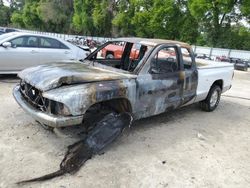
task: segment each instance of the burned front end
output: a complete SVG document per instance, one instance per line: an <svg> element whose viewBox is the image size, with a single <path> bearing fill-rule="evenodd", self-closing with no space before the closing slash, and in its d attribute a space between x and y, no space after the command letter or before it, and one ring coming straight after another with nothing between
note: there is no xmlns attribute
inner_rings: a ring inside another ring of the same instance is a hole
<svg viewBox="0 0 250 188"><path fill-rule="evenodd" d="M71 125L76 125L81 123L82 121L82 116L72 116L71 112L67 106L60 102L56 101L46 98L43 96L43 92L23 80L21 80L19 85L16 86L13 91L14 98L15 98L19 105L35 119L42 124L53 127L61 127Z"/></svg>

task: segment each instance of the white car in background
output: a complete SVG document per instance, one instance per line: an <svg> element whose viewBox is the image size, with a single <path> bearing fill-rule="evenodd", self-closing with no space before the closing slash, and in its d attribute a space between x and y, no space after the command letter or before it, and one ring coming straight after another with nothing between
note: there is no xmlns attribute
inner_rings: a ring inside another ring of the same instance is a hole
<svg viewBox="0 0 250 188"><path fill-rule="evenodd" d="M28 67L35 66L41 64L45 64L62 61L79 61L84 59L89 53L89 52L61 39L49 36L35 34L16 32L0 35L0 74L14 74Z"/></svg>

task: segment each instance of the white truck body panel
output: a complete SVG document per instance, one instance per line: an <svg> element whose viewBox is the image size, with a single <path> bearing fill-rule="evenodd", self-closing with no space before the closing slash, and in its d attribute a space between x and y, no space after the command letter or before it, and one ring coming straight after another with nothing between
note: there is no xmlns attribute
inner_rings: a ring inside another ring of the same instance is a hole
<svg viewBox="0 0 250 188"><path fill-rule="evenodd" d="M197 94L196 98L194 102L196 102L204 100L207 96L211 86L217 80L222 80L223 85L222 92L226 92L230 88L232 84L232 80L234 69L233 65L229 63L216 62L207 60L200 59L196 59L197 61L198 79Z"/></svg>

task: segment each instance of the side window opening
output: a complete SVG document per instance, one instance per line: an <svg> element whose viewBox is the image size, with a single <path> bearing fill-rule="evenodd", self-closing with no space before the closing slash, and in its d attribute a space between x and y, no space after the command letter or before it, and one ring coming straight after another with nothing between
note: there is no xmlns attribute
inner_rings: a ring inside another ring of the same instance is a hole
<svg viewBox="0 0 250 188"><path fill-rule="evenodd" d="M113 67L115 68L124 70L129 72L133 72L138 65L146 54L151 48L150 46L143 45L139 43L135 43L126 41L113 41L106 44L95 51L95 52L89 55L86 59L97 62L104 65Z"/></svg>
<svg viewBox="0 0 250 188"><path fill-rule="evenodd" d="M186 48L181 48L182 55L183 59L184 69L191 69L193 64L192 58L190 53L188 49Z"/></svg>
<svg viewBox="0 0 250 188"><path fill-rule="evenodd" d="M26 46L29 47L38 47L38 38L36 37L28 37Z"/></svg>
<svg viewBox="0 0 250 188"><path fill-rule="evenodd" d="M24 45L24 37L20 37L13 39L10 41L13 48L14 47L23 47Z"/></svg>
<svg viewBox="0 0 250 188"><path fill-rule="evenodd" d="M12 45L12 47L30 47L37 48L38 46L38 38L34 36L21 36L23 37L18 37L14 39L13 39L10 41Z"/></svg>
<svg viewBox="0 0 250 188"><path fill-rule="evenodd" d="M46 48L61 49L69 49L68 47L59 41L55 39L43 37L41 37L40 43L40 47L42 48Z"/></svg>
<svg viewBox="0 0 250 188"><path fill-rule="evenodd" d="M151 68L150 72L156 74L160 74L176 72L179 70L178 62L177 57L176 49L173 47L167 47L160 49L157 53L151 60Z"/></svg>

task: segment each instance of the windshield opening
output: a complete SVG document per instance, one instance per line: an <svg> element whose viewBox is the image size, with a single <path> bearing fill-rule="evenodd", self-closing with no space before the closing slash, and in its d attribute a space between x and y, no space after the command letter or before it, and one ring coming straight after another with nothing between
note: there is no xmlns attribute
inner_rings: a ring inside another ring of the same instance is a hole
<svg viewBox="0 0 250 188"><path fill-rule="evenodd" d="M135 43L120 41L113 41L107 43L88 56L86 59L89 60L100 63L101 64L113 67L119 69L131 72L133 72L145 55L149 50L151 47L143 45L139 43Z"/></svg>

